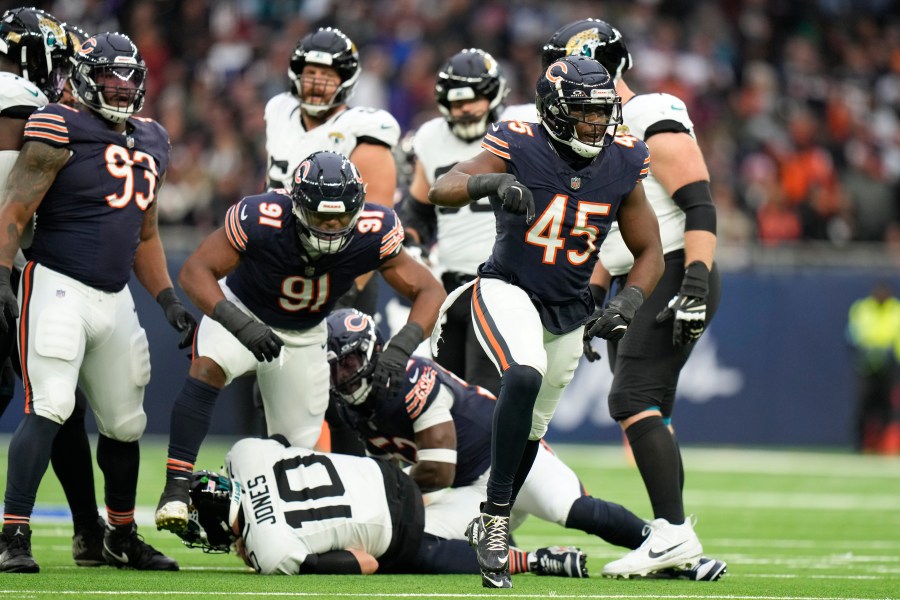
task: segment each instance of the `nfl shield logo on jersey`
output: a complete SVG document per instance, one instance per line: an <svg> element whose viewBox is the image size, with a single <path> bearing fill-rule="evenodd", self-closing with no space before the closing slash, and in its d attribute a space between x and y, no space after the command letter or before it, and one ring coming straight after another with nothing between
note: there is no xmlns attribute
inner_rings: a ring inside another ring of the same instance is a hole
<svg viewBox="0 0 900 600"><path fill-rule="evenodd" d="M571 177L570 182L570 188L577 191L581 186L581 178L579 177Z"/></svg>

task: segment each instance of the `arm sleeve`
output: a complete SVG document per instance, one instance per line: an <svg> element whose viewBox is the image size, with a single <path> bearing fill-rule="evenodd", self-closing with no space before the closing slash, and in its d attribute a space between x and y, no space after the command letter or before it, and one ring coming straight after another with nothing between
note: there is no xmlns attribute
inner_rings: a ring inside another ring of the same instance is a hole
<svg viewBox="0 0 900 600"><path fill-rule="evenodd" d="M361 568L356 558L351 552L344 550L340 550L317 554L309 554L299 568L299 574L326 574L349 575L357 575L361 574Z"/></svg>

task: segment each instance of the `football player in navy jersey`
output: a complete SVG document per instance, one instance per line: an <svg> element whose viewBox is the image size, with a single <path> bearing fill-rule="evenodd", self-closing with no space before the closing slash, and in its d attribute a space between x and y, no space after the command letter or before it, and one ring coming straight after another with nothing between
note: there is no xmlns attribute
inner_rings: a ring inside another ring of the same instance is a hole
<svg viewBox="0 0 900 600"><path fill-rule="evenodd" d="M384 398L370 397L370 376L384 345L371 316L347 308L328 315L328 357L331 368L332 400L326 417L332 430L332 452L361 453L358 442L361 437L369 455L394 459L411 467L409 473L423 492L438 492L427 496L426 528L435 535L445 538L455 538L479 511L479 503L484 497L490 463L491 421L496 398L486 389L462 380L431 360L414 355L408 363L402 391ZM597 536L610 543L633 549L643 544L645 522L624 507L588 495L576 474L545 445L541 445L511 513L511 530L519 525L530 515ZM725 570L724 562L706 558L696 570L668 570L664 576L701 580L716 580Z"/></svg>
<svg viewBox="0 0 900 600"><path fill-rule="evenodd" d="M376 394L400 388L409 356L433 325L445 290L432 274L403 250L404 231L392 209L365 202L365 187L354 165L344 155L325 151L311 153L295 170L291 192L276 190L243 199L228 210L225 227L212 233L186 261L178 280L194 303L204 314L194 344L191 370L172 411L165 487L156 512L156 526L178 532L188 526L188 482L219 391L236 377L255 371L270 434L283 434L294 446L312 447L318 439L328 403L329 381L325 348L327 339L325 318L358 275L377 269L398 293L413 302L408 322L391 340L372 378Z"/></svg>
<svg viewBox="0 0 900 600"><path fill-rule="evenodd" d="M19 8L8 11L0 20L0 69L0 168L0 189L5 188L7 176L21 148L26 119L38 108L57 98L66 103L65 89L60 95L61 80L67 85L73 51L88 37L83 31L68 24L61 24L51 15L35 8ZM79 388L76 392L76 403L71 416L63 424L53 442L51 464L64 490L72 514L73 526L73 558L78 566L95 566L107 564L101 553L106 522L98 516L93 475L93 461L84 421L87 402ZM22 376L17 354L15 319L6 314L7 332L0 335L0 415L4 412L13 396L16 375ZM26 261L20 251L17 255L10 285L17 289L20 270ZM0 554L5 550L5 543L0 535ZM58 35L62 29L69 34L68 39Z"/></svg>
<svg viewBox="0 0 900 600"><path fill-rule="evenodd" d="M660 569L694 563L702 555L702 546L693 528L692 518L686 517L683 503L684 467L671 424L679 374L719 305L721 285L714 259L716 244L716 211L710 191L708 170L684 101L665 93L636 94L622 78L633 62L620 30L599 19L584 19L561 27L542 49L542 61L545 67L568 54L588 55L600 62L612 73L623 102L623 123L631 134L645 141L655 158L644 185L650 205L658 218L666 268L655 291L637 312L628 337L608 342L610 364L614 375L608 399L611 416L619 423L629 442L653 508L652 534L642 547L605 566L602 574L613 577L640 577ZM605 241L591 281L596 300L601 302L612 282L619 289L634 268L620 228L614 227ZM600 357L586 346L589 361Z"/></svg>
<svg viewBox="0 0 900 600"><path fill-rule="evenodd" d="M103 556L113 566L149 570L177 570L177 563L146 544L137 533L134 518L140 439L146 423L142 395L151 375L147 339L139 323L127 283L132 272L161 305L170 324L189 335L196 323L175 295L157 228L157 192L168 163L168 137L164 128L152 120L133 117L142 107L147 70L138 50L127 36L106 32L87 39L75 55L72 80L77 109L54 103L32 113L24 128L24 146L11 172L0 212L0 310L20 315L19 338L27 411L10 444L2 533L8 546L0 561L2 571L38 572L30 546L30 519L38 487L49 461L52 441L74 408L76 385L81 385L92 408L100 434L96 457L105 479L105 498L109 525L105 534ZM39 223L26 256L18 301L7 280L26 225L36 213Z"/></svg>
<svg viewBox="0 0 900 600"><path fill-rule="evenodd" d="M536 83L536 104L541 123L510 121L493 124L484 138L480 155L458 164L433 184L428 200L440 206L461 206L489 194L497 221L497 234L491 255L479 268L472 299L472 313L479 339L501 373L501 387L493 419L492 458L486 501L481 515L470 523L470 542L476 545L485 587L510 587L507 555L510 508L529 471L555 408L581 357L583 328L596 309L588 284L599 246L616 220L635 261L624 291L589 323L588 333L606 338L621 338L645 296L652 292L664 268L658 225L641 186L650 166L646 145L632 136L615 134L621 119L621 103L610 74L596 61L586 57L565 57L549 66ZM442 311L465 289L465 285L449 296ZM438 327L431 338L434 342L441 332Z"/></svg>

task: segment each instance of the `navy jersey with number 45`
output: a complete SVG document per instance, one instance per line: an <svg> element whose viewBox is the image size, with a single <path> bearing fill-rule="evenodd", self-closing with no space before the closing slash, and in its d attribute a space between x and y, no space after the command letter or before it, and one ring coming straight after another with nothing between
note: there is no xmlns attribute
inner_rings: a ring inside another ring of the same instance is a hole
<svg viewBox="0 0 900 600"><path fill-rule="evenodd" d="M256 196L246 197L229 209L226 216L225 231L230 243L241 255L240 264L225 280L228 286L241 302L266 324L280 329L297 330L307 329L317 324L331 311L338 300L353 284L356 277L376 269L401 251L404 234L399 221L392 210L373 204L366 204L350 240L340 252L312 257L301 244L297 231L296 218L292 211L292 200L284 190L275 190Z"/></svg>
<svg viewBox="0 0 900 600"><path fill-rule="evenodd" d="M524 216L502 210L498 198L492 198L497 224L497 234L491 255L479 269L479 276L504 280L525 290L536 304L545 327L553 333L566 333L582 325L591 313L592 302L588 286L591 273L598 256L598 249L615 219L620 205L649 173L649 151L643 142L632 136L620 135L591 163L577 170L555 153L544 128L541 124L516 121L505 121L491 125L483 140L482 147L504 160L509 173L533 192L536 219L528 226Z"/></svg>
<svg viewBox="0 0 900 600"><path fill-rule="evenodd" d="M169 161L169 143L167 131L154 120L132 117L127 121L125 134L113 131L102 119L92 113L57 104L51 104L35 111L25 124L24 142L34 141L69 150L71 155L48 190L36 212L37 218L33 242L25 252L27 258L97 289L114 293L123 289L130 277L145 212L154 201Z"/></svg>

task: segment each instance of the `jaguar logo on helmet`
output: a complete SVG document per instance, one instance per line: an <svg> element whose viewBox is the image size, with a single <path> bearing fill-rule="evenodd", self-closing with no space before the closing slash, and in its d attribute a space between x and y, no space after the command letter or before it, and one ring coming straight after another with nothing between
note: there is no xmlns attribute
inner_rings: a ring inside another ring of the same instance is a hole
<svg viewBox="0 0 900 600"><path fill-rule="evenodd" d="M596 48L601 45L601 39L597 28L591 28L577 33L570 38L566 44L565 49L567 55L581 55L593 58L596 58Z"/></svg>

